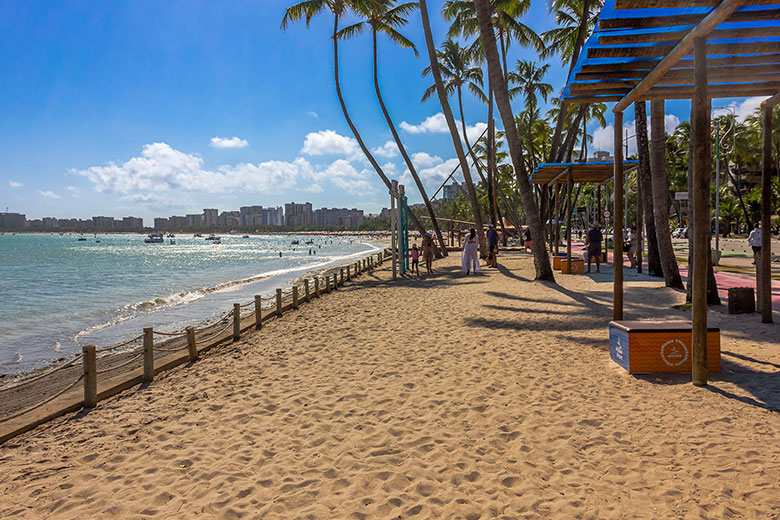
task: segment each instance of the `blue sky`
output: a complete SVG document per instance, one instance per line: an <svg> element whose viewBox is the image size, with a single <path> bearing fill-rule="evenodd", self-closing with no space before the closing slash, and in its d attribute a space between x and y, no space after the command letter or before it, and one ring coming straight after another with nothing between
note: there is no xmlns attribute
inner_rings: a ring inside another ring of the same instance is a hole
<svg viewBox="0 0 780 520"><path fill-rule="evenodd" d="M0 0L0 60L4 69L0 78L0 206L36 218L45 216L86 218L95 215L155 217L198 212L205 207L232 209L251 204L273 206L292 201L310 201L316 206L357 207L374 213L387 204L386 190L358 151L340 112L333 84L332 48L328 39L333 19L321 15L307 28L300 22L282 32L279 25L288 2L277 0L234 0L219 2L192 0L147 1ZM419 17L415 12L404 32L421 50L420 58L380 38L380 76L386 103L428 187L434 191L455 164L451 141L442 124L437 101L420 102L420 96L431 80L420 75L427 62ZM368 34L341 44L342 87L353 119L391 177L411 184L396 150L385 144L391 139L375 100L371 75L371 48ZM465 106L466 121L478 135L486 120L486 107L467 95ZM524 22L540 32L553 26L545 2L535 2ZM429 2L437 44L445 38L446 22L438 15L439 2ZM558 90L565 81L565 72L557 59L552 59L548 80ZM669 125L687 118L688 102L669 103ZM595 148L611 149L611 130L595 132ZM517 47L511 51L510 64L519 58L535 58L535 54Z"/></svg>

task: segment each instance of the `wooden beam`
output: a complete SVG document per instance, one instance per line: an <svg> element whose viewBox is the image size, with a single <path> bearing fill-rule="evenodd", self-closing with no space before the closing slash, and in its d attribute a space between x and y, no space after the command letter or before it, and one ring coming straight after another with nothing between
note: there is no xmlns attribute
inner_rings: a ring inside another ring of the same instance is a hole
<svg viewBox="0 0 780 520"><path fill-rule="evenodd" d="M548 186L554 184L556 180L567 174L570 170L569 166L559 173L552 178L553 179L548 182Z"/></svg>
<svg viewBox="0 0 780 520"><path fill-rule="evenodd" d="M613 320L623 320L623 202L624 192L623 151L623 114L621 110L614 113L614 131L614 176L613 241L614 254L613 259L614 270L613 279Z"/></svg>
<svg viewBox="0 0 780 520"><path fill-rule="evenodd" d="M581 72L644 71L650 71L654 68L661 62L661 58L651 58L644 60L634 60L617 63L599 64L586 64L581 67ZM708 67L711 67L723 65L727 66L780 63L780 53L753 55L735 55L708 59ZM682 58L672 69L693 69L693 60L689 58Z"/></svg>
<svg viewBox="0 0 780 520"><path fill-rule="evenodd" d="M708 34L743 4L745 0L723 0L721 4L713 10L699 23L676 45L641 83L636 87L613 108L613 112L622 112L636 100L640 99L641 95L652 87L657 79L661 78L687 54L693 45L694 38Z"/></svg>
<svg viewBox="0 0 780 520"><path fill-rule="evenodd" d="M728 88L740 86L746 84L760 84L769 82L780 83L780 67L775 72L765 74L719 75L707 75L711 86L715 87L719 85L728 84ZM610 89L625 89L630 90L641 82L637 79L629 79L627 80L608 80L599 82L575 83L570 83L570 90L572 94L587 94ZM661 78L655 85L667 87L683 89L687 92L693 89L693 78Z"/></svg>
<svg viewBox="0 0 780 520"><path fill-rule="evenodd" d="M780 55L777 55L776 62L751 65L723 66L708 66L708 75L711 83L713 82L711 78L715 76L740 76L753 74L774 73L778 73L780 62ZM629 79L641 79L648 75L651 69L641 70L627 70L592 72L581 72L575 73L574 77L575 81L600 81L612 79L622 80ZM693 84L694 72L692 67L690 68L675 68L671 70L663 77L661 81L672 79L676 80L685 79L690 79L690 83Z"/></svg>
<svg viewBox="0 0 780 520"><path fill-rule="evenodd" d="M780 90L780 82L763 82L761 83L749 83L729 85L719 84L710 86L710 98L716 98L747 97L751 96L771 96ZM589 92L578 95L575 89L567 99L573 103L582 103L607 102L621 100L631 92L628 88L606 88L600 91ZM695 91L693 86L660 86L643 93L639 98L647 100L658 99L692 99Z"/></svg>
<svg viewBox="0 0 780 520"><path fill-rule="evenodd" d="M571 172L567 176L567 196L568 200L567 207L567 251L567 270L568 274L572 274L572 224L573 202L573 182Z"/></svg>
<svg viewBox="0 0 780 520"><path fill-rule="evenodd" d="M599 37L599 45L616 45L655 42L678 42L687 34L688 30L679 30L677 31L662 31L647 33L630 34L604 35ZM776 26L771 26L767 27L740 28L732 29L715 29L708 37L709 40L716 39L755 38L776 37L780 36L780 27Z"/></svg>
<svg viewBox="0 0 780 520"><path fill-rule="evenodd" d="M770 108L775 106L780 103L780 92L778 92L778 93L767 99L762 102L761 105L762 108L768 107Z"/></svg>
<svg viewBox="0 0 780 520"><path fill-rule="evenodd" d="M771 253L771 230L772 154L772 119L773 105L762 105L763 124L762 170L761 197L761 250L757 264L758 269L757 284L760 311L762 323L773 323L772 310Z"/></svg>
<svg viewBox="0 0 780 520"><path fill-rule="evenodd" d="M692 243L693 265L689 267L691 273L692 317L692 383L697 386L707 386L707 292L710 240L710 183L711 173L708 167L708 158L710 151L710 119L711 105L707 90L706 59L706 37L696 37L693 43L696 66L696 90L691 107L691 137L692 203L693 239Z"/></svg>
<svg viewBox="0 0 780 520"><path fill-rule="evenodd" d="M636 29L653 28L697 24L705 18L705 14L692 14L668 15L651 17L643 16L600 19L598 23L599 29ZM775 21L780 17L780 9L768 9L749 11L736 11L723 21L727 23L738 22Z"/></svg>
<svg viewBox="0 0 780 520"><path fill-rule="evenodd" d="M588 59L605 58L613 58L667 56L674 56L681 57L689 54L689 47L679 52L674 44L658 44L647 46L603 47L588 48L587 55ZM780 41L766 41L763 42L710 43L706 45L707 54L715 55L738 54L773 53L780 52ZM678 46L686 40L682 40ZM680 59L676 58L675 63ZM675 65L671 64L669 68Z"/></svg>

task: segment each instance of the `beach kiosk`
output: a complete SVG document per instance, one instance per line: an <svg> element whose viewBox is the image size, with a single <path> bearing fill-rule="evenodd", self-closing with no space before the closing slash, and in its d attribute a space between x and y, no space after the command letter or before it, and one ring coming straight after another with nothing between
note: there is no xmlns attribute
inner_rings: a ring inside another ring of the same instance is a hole
<svg viewBox="0 0 780 520"><path fill-rule="evenodd" d="M772 107L780 102L780 1L752 0L605 0L595 29L582 48L569 77L561 99L561 111L569 106L593 103L613 103L614 124L614 247L616 259L623 256L623 172L623 113L633 104L643 104L649 100L653 135L663 132L664 99L691 99L691 198L693 209L690 223L692 238L691 292L692 308L690 347L692 381L695 386L706 386L710 367L710 342L715 341L707 322L708 273L710 268L711 119L712 98L772 96L762 103L763 135L761 223L764 230L769 229L771 210L770 191L772 160ZM764 254L757 267L757 290L764 323L772 323L770 267L770 256ZM613 318L617 323L623 321L623 270L617 267L614 271ZM663 153L658 153L659 161L651 160L652 176L665 175ZM769 250L769 232L762 234L762 249ZM682 342L683 331L677 331Z"/></svg>

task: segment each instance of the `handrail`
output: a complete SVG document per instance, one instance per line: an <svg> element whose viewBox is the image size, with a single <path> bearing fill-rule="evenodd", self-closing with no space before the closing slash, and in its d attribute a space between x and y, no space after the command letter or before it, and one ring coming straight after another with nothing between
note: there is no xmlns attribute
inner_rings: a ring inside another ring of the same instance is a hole
<svg viewBox="0 0 780 520"><path fill-rule="evenodd" d="M139 335L122 343L108 347L105 347L98 350L95 352L100 353L112 351L125 346L136 341L140 340L144 335Z"/></svg>
<svg viewBox="0 0 780 520"><path fill-rule="evenodd" d="M10 391L27 385L40 380L52 374L69 367L73 365L77 361L83 358L83 354L80 354L64 364L54 368L35 377L25 380L13 385L0 388L0 392Z"/></svg>
<svg viewBox="0 0 780 520"><path fill-rule="evenodd" d="M44 405L59 397L65 393L70 390L80 382L84 378L84 374L82 373L79 378L69 385L60 391L41 402L35 405L30 407L14 413L8 416L3 417L0 421L7 421L23 415Z"/></svg>

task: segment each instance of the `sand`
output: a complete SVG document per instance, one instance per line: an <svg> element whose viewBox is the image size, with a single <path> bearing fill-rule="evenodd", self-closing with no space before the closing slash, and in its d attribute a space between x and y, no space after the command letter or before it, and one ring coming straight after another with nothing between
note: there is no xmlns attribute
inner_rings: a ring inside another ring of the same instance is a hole
<svg viewBox="0 0 780 520"><path fill-rule="evenodd" d="M467 277L456 274L457 256L437 262L435 276L390 283L387 268L362 277L359 281L264 326L261 332L212 351L196 364L167 372L148 387L132 389L86 413L57 420L0 446L0 518L467 518L709 518L780 518L780 325L760 325L758 316L727 316L721 308L710 313L711 321L723 329L723 371L706 390L693 387L686 376L631 376L609 360L606 325L611 316L611 274L559 277L560 287L530 281L533 265L526 255L501 256L502 269ZM685 297L650 279L627 271L626 318L688 318L689 312L670 308Z"/></svg>

